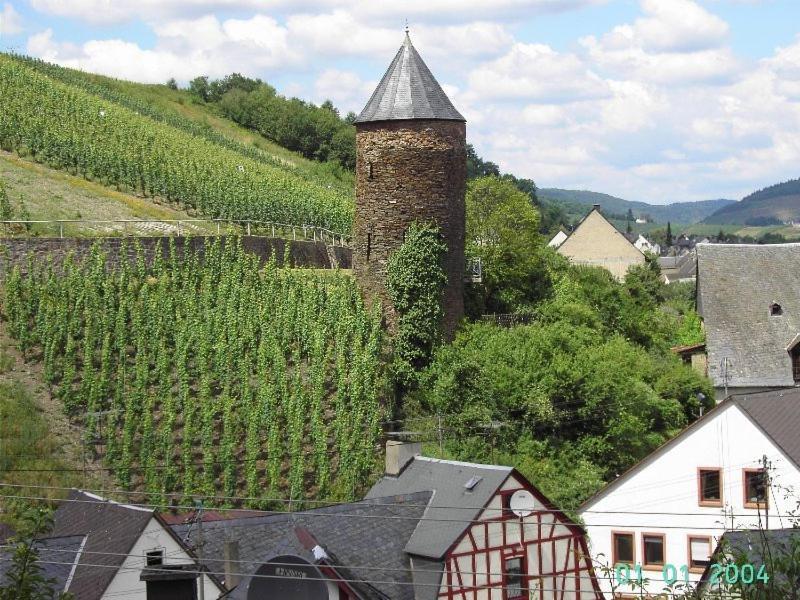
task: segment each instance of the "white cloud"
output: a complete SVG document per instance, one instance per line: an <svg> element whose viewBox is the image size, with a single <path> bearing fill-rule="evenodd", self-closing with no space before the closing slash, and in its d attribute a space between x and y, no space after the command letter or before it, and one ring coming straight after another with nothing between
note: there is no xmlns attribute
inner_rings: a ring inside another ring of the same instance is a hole
<svg viewBox="0 0 800 600"><path fill-rule="evenodd" d="M0 11L0 34L5 35L14 35L23 31L21 18L12 5L4 2L2 11Z"/></svg>
<svg viewBox="0 0 800 600"><path fill-rule="evenodd" d="M219 21L216 17L208 16L193 20L173 21L155 27L157 42L153 49L143 49L136 44L118 39L88 41L81 45L59 43L53 39L53 32L49 29L32 36L28 42L28 53L67 66L117 77L146 82L162 82L171 77L186 81L200 73L219 78L235 69L243 74L263 76L265 72L275 72L295 66L302 61L302 57L289 43L286 30L270 17L257 15L249 19Z"/></svg>
<svg viewBox="0 0 800 600"><path fill-rule="evenodd" d="M543 44L532 44L516 43L505 55L493 61L482 64L472 71L468 78L470 90L474 97L485 100L508 99L523 99L529 101L549 102L570 100L577 98L600 97L606 96L610 93L607 83L590 71L582 60L574 54L562 54Z"/></svg>
<svg viewBox="0 0 800 600"><path fill-rule="evenodd" d="M315 96L314 100L319 103L329 98L342 114L352 111L358 113L363 107L377 85L378 81L363 81L359 75L351 71L346 71L335 69L326 69L317 78L314 89Z"/></svg>
<svg viewBox="0 0 800 600"><path fill-rule="evenodd" d="M488 18L515 21L536 14L564 12L587 6L603 4L609 0L492 0L408 0L404 2L379 2L363 0L71 0L31 0L31 5L40 12L65 17L71 17L95 24L108 25L135 19L141 19L148 22L187 16L195 17L221 9L266 12L278 11L318 13L338 9L359 15L373 23L379 22L398 30L404 19L410 19L413 26L421 22L462 22Z"/></svg>

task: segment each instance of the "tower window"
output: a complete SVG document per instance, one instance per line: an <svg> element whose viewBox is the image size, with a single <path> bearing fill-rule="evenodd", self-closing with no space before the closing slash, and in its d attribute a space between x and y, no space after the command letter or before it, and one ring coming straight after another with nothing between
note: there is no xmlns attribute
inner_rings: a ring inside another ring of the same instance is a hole
<svg viewBox="0 0 800 600"><path fill-rule="evenodd" d="M366 258L368 262L370 258L371 248L371 240L372 234L368 232L367 237Z"/></svg>
<svg viewBox="0 0 800 600"><path fill-rule="evenodd" d="M370 161L368 164L368 179L371 180L373 179L373 163Z"/></svg>
<svg viewBox="0 0 800 600"><path fill-rule="evenodd" d="M783 312L781 305L777 303L773 302L770 306L770 315L773 316L780 316L784 313Z"/></svg>
<svg viewBox="0 0 800 600"><path fill-rule="evenodd" d="M792 367L793 376L794 382L800 384L800 344L797 344L790 352Z"/></svg>

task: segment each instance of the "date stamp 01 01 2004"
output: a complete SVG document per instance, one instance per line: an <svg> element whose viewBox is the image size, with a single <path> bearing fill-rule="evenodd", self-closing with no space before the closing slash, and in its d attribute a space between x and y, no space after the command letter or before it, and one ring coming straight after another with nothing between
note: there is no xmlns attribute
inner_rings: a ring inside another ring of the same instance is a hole
<svg viewBox="0 0 800 600"><path fill-rule="evenodd" d="M738 565L733 563L729 564L711 563L709 567L709 583L712 585L724 583L731 585L738 583L749 584L761 582L768 583L769 577L764 565L756 566L749 563ZM642 584L645 580L641 564L629 565L624 563L620 563L615 566L614 572L617 583L623 585L630 583ZM671 586L680 580L689 585L689 569L687 565L678 566L668 563L663 566L661 574L665 586Z"/></svg>

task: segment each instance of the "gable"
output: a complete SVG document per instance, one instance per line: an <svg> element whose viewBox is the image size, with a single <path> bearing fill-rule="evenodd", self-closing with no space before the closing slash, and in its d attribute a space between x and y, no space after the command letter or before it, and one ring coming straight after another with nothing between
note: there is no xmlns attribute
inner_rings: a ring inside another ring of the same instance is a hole
<svg viewBox="0 0 800 600"><path fill-rule="evenodd" d="M609 270L618 277L623 277L630 265L644 263L645 259L644 254L623 235L597 210L593 210L579 225L571 235L558 247L557 252L577 263L581 264L601 266Z"/></svg>
<svg viewBox="0 0 800 600"><path fill-rule="evenodd" d="M759 458L766 454L774 464L796 483L800 483L800 470L794 460L768 435L754 419L733 401L729 399L716 407L677 436L666 443L607 485L580 507L579 514L586 519L586 513L619 510L641 510L671 502L693 502L696 494L696 468L701 467L717 467L729 470L732 476L738 478L743 467L757 466ZM682 492L676 491L680 487Z"/></svg>

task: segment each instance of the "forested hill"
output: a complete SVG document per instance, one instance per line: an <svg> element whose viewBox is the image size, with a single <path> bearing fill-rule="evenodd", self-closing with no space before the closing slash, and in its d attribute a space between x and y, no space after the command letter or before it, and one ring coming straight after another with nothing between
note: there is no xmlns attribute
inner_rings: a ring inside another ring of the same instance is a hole
<svg viewBox="0 0 800 600"><path fill-rule="evenodd" d="M600 204L602 208L607 214L626 215L629 209L633 212L634 217L649 216L654 222L663 223L667 222L688 224L699 222L722 208L736 203L732 200L724 199L707 200L694 202L678 202L665 205L654 205L643 202L626 200L603 193L581 190L568 190L556 188L541 188L538 193L542 199L564 205L567 212L585 211L587 206L594 204Z"/></svg>
<svg viewBox="0 0 800 600"><path fill-rule="evenodd" d="M800 221L800 179L795 179L764 188L745 197L739 202L722 208L706 218L704 222L712 224L718 224L727 223L758 226L765 225L776 225L792 221Z"/></svg>

